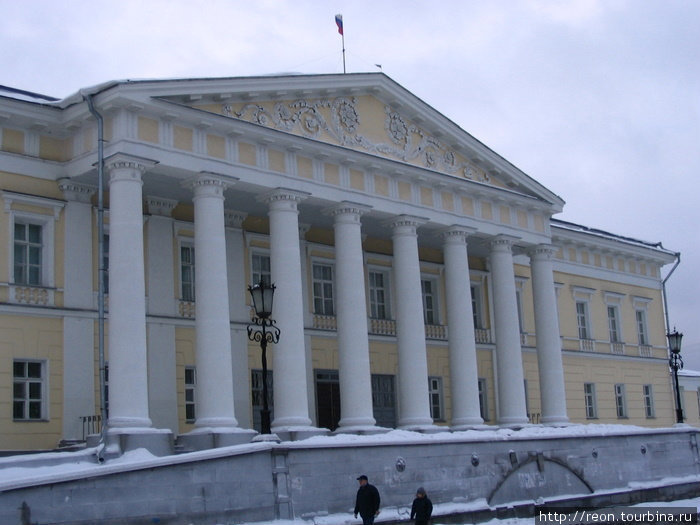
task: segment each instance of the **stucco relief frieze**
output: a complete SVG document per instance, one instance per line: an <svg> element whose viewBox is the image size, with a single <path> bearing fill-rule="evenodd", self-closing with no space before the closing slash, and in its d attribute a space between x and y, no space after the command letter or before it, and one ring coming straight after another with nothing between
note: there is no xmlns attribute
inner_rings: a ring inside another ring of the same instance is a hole
<svg viewBox="0 0 700 525"><path fill-rule="evenodd" d="M343 146L362 149L374 154L396 158L406 162L417 164L433 170L456 175L481 182L490 182L490 176L483 170L465 161L460 161L456 153L438 140L407 120L389 106L385 106L384 130L389 141L383 142L374 141L358 131L360 126L360 117L357 98L339 97L332 99L321 99L315 100L299 99L293 102L276 102L271 110L257 103L249 103L236 110L232 104L227 103L222 105L222 111L224 115L249 121L257 124L290 132L299 132L304 136L315 139L319 139L324 132Z"/></svg>

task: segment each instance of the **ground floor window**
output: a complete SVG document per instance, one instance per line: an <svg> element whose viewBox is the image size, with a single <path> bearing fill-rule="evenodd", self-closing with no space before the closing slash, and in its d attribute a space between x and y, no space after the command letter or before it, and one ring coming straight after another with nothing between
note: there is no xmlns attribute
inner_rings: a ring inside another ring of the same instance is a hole
<svg viewBox="0 0 700 525"><path fill-rule="evenodd" d="M653 393L653 389L651 384L644 384L643 387L644 404L645 410L645 414L646 418L655 418L654 402Z"/></svg>
<svg viewBox="0 0 700 525"><path fill-rule="evenodd" d="M195 398L196 378L196 368L189 366L185 368L185 417L187 423L194 423L196 418L195 406L196 406Z"/></svg>
<svg viewBox="0 0 700 525"><path fill-rule="evenodd" d="M434 377L432 376L428 378L429 386L429 396L431 416L434 421L440 421L444 420L443 399L442 377Z"/></svg>
<svg viewBox="0 0 700 525"><path fill-rule="evenodd" d="M485 421L489 421L488 401L487 396L487 384L485 378L478 378L478 392L479 400L480 414L481 418Z"/></svg>
<svg viewBox="0 0 700 525"><path fill-rule="evenodd" d="M373 414L377 425L386 428L396 428L396 414L395 385L394 376L385 374L372 374L371 378L372 390Z"/></svg>
<svg viewBox="0 0 700 525"><path fill-rule="evenodd" d="M595 387L595 383L584 383L584 394L586 417L588 419L593 419L597 418L597 407Z"/></svg>
<svg viewBox="0 0 700 525"><path fill-rule="evenodd" d="M625 384L615 384L615 394L617 417L620 418L627 418L626 396L625 389Z"/></svg>
<svg viewBox="0 0 700 525"><path fill-rule="evenodd" d="M31 360L14 360L13 365L13 419L17 421L26 420L41 420L46 418L45 410L46 406L45 392L46 394L45 379L46 375L44 362Z"/></svg>
<svg viewBox="0 0 700 525"><path fill-rule="evenodd" d="M259 432L262 432L261 417L261 411L263 408L263 383L262 379L263 375L262 370L251 370L251 390L253 421L253 428ZM267 370L268 404L269 412L272 421L274 413L273 402L273 371Z"/></svg>

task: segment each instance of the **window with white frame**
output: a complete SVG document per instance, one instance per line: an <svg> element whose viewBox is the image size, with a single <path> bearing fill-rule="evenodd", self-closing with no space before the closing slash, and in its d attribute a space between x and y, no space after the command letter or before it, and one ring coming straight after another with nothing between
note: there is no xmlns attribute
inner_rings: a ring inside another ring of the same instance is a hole
<svg viewBox="0 0 700 525"><path fill-rule="evenodd" d="M584 301L576 301L576 309L578 332L579 339L590 339L589 321L588 312L588 303Z"/></svg>
<svg viewBox="0 0 700 525"><path fill-rule="evenodd" d="M182 301L195 301L195 249L193 245L183 243L180 247L180 255L181 295Z"/></svg>
<svg viewBox="0 0 700 525"><path fill-rule="evenodd" d="M620 330L619 321L619 310L617 306L612 305L608 305L607 310L608 324L610 341L614 343L621 342Z"/></svg>
<svg viewBox="0 0 700 525"><path fill-rule="evenodd" d="M421 288L423 305L424 323L428 325L433 325L438 324L437 305L437 298L436 294L437 288L437 282L433 279L421 279Z"/></svg>
<svg viewBox="0 0 700 525"><path fill-rule="evenodd" d="M333 281L333 266L330 264L318 263L314 263L312 268L313 284L313 294L314 314L331 316L335 315L334 310Z"/></svg>
<svg viewBox="0 0 700 525"><path fill-rule="evenodd" d="M187 423L194 423L196 419L196 369L192 366L187 366L185 369L184 385L185 389L185 419Z"/></svg>
<svg viewBox="0 0 700 525"><path fill-rule="evenodd" d="M649 345L649 341L647 327L646 312L645 310L637 309L635 312L637 330L638 340L639 345Z"/></svg>
<svg viewBox="0 0 700 525"><path fill-rule="evenodd" d="M46 409L47 401L45 397L47 395L45 361L15 359L13 363L13 421L29 421L46 419Z"/></svg>
<svg viewBox="0 0 700 525"><path fill-rule="evenodd" d="M436 421L442 420L444 419L443 408L442 382L442 377L432 376L428 378L429 388L429 396L431 415L432 419Z"/></svg>
<svg viewBox="0 0 700 525"><path fill-rule="evenodd" d="M55 223L66 202L1 190L1 194L5 203L6 210L10 208L10 234L11 240L8 252L8 281L16 285L54 287L54 237ZM30 212L13 209L14 204L28 205L46 210L47 214Z"/></svg>
<svg viewBox="0 0 700 525"><path fill-rule="evenodd" d="M369 289L370 317L374 319L390 319L388 286L389 284L388 273L384 271L370 270L368 273Z"/></svg>
<svg viewBox="0 0 700 525"><path fill-rule="evenodd" d="M42 232L42 225L18 220L14 224L14 283L26 285L42 285L42 253L43 249Z"/></svg>
<svg viewBox="0 0 700 525"><path fill-rule="evenodd" d="M258 284L262 281L268 284L272 284L271 278L270 255L259 253L252 253L251 263L252 275L251 277L253 285Z"/></svg>
<svg viewBox="0 0 700 525"><path fill-rule="evenodd" d="M484 327L483 322L482 311L481 304L482 306L481 297L481 286L477 285L471 285L470 289L471 293L472 309L474 328L477 329L481 329Z"/></svg>
<svg viewBox="0 0 700 525"><path fill-rule="evenodd" d="M586 416L587 419L593 419L597 418L597 405L595 383L584 383L584 396Z"/></svg>
<svg viewBox="0 0 700 525"><path fill-rule="evenodd" d="M626 393L624 384L614 384L617 418L627 418Z"/></svg>
<svg viewBox="0 0 700 525"><path fill-rule="evenodd" d="M645 413L646 418L654 418L655 416L654 402L653 391L653 386L650 384L643 384L643 397Z"/></svg>

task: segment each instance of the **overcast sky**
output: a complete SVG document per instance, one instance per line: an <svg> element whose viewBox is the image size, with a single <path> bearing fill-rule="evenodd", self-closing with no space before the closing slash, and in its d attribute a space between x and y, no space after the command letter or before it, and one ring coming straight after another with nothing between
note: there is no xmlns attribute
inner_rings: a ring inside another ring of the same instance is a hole
<svg viewBox="0 0 700 525"><path fill-rule="evenodd" d="M287 72L310 73L343 73L341 38L335 27L334 14L344 15L347 72L382 71L565 200L565 209L557 218L649 241L661 241L666 249L681 252L681 264L667 282L671 324L684 333L683 350L687 368L700 369L700 180L700 0L292 0L118 0L26 0L0 0L0 84L59 97L68 96L81 88L115 79L241 76Z"/></svg>

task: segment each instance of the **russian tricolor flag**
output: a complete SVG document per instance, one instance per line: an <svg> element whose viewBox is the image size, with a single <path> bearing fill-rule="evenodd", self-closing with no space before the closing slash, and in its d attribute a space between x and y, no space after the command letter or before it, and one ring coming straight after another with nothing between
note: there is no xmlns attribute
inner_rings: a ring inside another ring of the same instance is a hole
<svg viewBox="0 0 700 525"><path fill-rule="evenodd" d="M341 14L337 14L336 16L335 14L335 21L338 29L338 33L342 35L344 34L343 31L343 21L342 16Z"/></svg>

